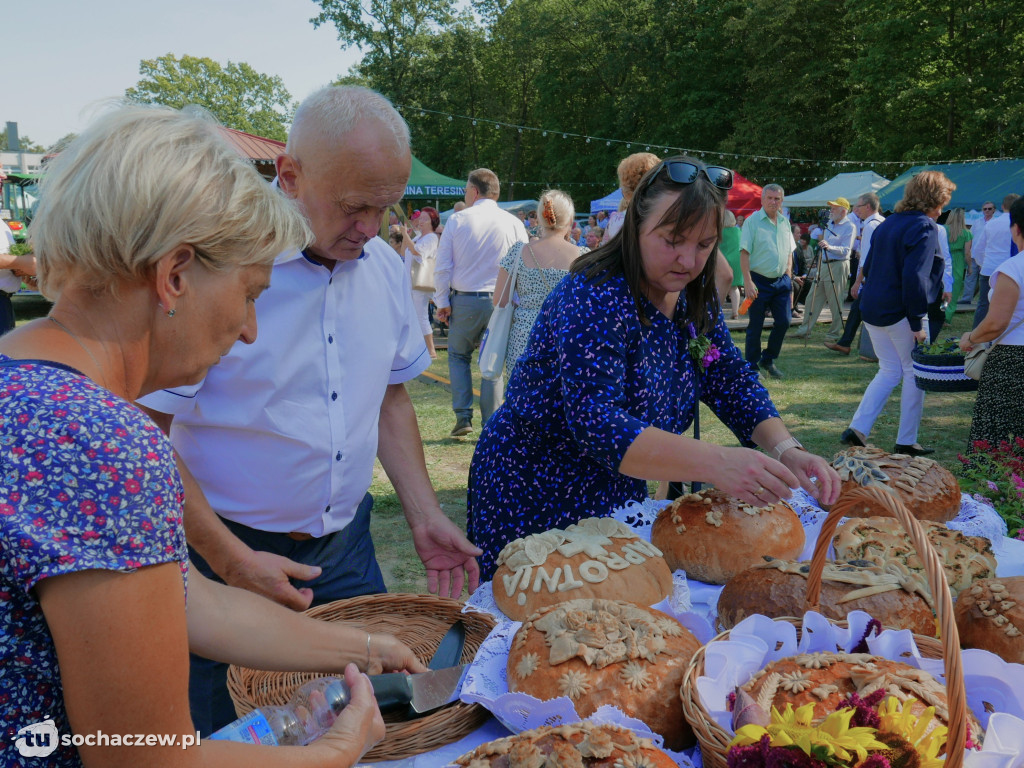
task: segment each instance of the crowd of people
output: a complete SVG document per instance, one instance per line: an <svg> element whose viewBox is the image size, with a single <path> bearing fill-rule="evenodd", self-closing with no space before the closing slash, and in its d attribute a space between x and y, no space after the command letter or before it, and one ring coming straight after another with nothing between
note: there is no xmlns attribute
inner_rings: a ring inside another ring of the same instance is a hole
<svg viewBox="0 0 1024 768"><path fill-rule="evenodd" d="M387 591L369 530L373 465L379 459L398 496L431 592L456 597L493 575L499 551L512 539L604 513L647 496L647 482L707 482L756 507L773 504L800 486L827 506L839 495L839 477L826 460L805 450L780 417L762 377L783 378L777 363L797 305L806 306L797 336L809 333L826 302L833 313L826 347L847 355L857 326L841 317L848 289L880 366L841 440L863 444L895 385L903 381L897 452L929 454L916 440L924 396L908 380L909 349L970 290L970 267L977 263L985 302L960 348L994 341L975 407L972 441L1024 433L1020 409L1011 405L1024 363L1024 256L1000 259L1005 237L1024 247L1024 201L1008 197L979 234L954 210L945 233L936 223L955 186L941 173L923 172L910 181L895 214L883 219L874 193L830 201L830 221L821 232L804 234L785 217L783 187L765 185L759 210L745 217L726 210L733 172L684 156L629 155L618 166L623 205L578 225L573 200L560 190L546 190L524 219L499 208L500 179L486 167L468 173L464 203L442 226L438 210L422 206L405 224L396 212L412 167L408 128L393 104L365 88L332 85L299 105L271 186L230 147L209 118L189 112L125 105L100 118L52 162L31 231L35 260L0 254L0 273L37 274L52 311L0 337L0 457L7 473L0 499L4 551L0 587L0 623L13 642L0 650L6 750L20 727L51 717L62 731L212 733L235 718L226 683L227 662L272 669L337 672L352 686L352 701L321 741L285 752L207 740L185 759L181 748L153 747L151 762L169 765L353 765L385 732L365 672L424 670L412 650L393 637L306 619L298 610L344 598ZM479 436L467 477L467 532L444 515L429 477L415 411L405 384L427 370L435 354L430 313L447 326L454 438L474 431L472 359L495 310L515 304L502 374L481 382ZM58 748L54 765L135 765L137 753L103 745ZM685 436L702 402L736 434L737 448ZM741 350L726 327L725 297L731 318L750 315ZM764 318L775 320L763 346Z"/></svg>

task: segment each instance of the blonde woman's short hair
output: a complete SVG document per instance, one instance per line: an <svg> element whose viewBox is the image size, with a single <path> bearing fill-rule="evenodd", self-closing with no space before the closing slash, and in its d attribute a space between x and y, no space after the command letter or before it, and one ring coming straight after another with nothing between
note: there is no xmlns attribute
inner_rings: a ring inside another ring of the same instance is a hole
<svg viewBox="0 0 1024 768"><path fill-rule="evenodd" d="M574 221L575 213L574 205L570 196L561 190L550 189L543 191L539 199L538 211L540 212L539 223L542 230L547 231L563 230L571 227Z"/></svg>
<svg viewBox="0 0 1024 768"><path fill-rule="evenodd" d="M305 247L313 237L297 206L274 188L228 143L219 125L202 110L125 105L99 118L51 162L42 181L38 210L29 232L37 259L42 293L54 300L69 283L96 291L138 281L165 254L183 244L193 245L204 264L213 269L271 263L280 252Z"/></svg>

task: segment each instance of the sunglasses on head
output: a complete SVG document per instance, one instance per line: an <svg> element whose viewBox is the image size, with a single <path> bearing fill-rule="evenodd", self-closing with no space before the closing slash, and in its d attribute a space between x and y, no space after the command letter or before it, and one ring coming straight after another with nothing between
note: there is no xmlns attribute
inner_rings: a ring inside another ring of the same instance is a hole
<svg viewBox="0 0 1024 768"><path fill-rule="evenodd" d="M680 184L690 184L695 182L702 172L714 186L724 190L730 189L733 185L733 172L727 168L716 166L706 166L689 161L677 160L664 160L659 165L649 176L644 188L644 192L663 170L667 170L670 179L674 182Z"/></svg>

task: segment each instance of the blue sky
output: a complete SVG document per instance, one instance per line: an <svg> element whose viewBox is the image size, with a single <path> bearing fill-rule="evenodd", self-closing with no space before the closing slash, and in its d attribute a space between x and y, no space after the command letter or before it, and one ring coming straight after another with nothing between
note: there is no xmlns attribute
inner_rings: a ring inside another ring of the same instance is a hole
<svg viewBox="0 0 1024 768"><path fill-rule="evenodd" d="M22 40L21 47L6 45L3 51L5 85L0 100L0 126L11 120L18 123L21 134L46 147L69 132L80 132L101 103L120 96L138 81L139 62L169 53L211 58L221 63L245 61L262 73L280 76L293 98L299 99L344 73L360 58L357 49L342 51L333 25L316 28L308 21L320 8L313 0L36 0L17 4L18 12L0 11L0 23L5 41Z"/></svg>

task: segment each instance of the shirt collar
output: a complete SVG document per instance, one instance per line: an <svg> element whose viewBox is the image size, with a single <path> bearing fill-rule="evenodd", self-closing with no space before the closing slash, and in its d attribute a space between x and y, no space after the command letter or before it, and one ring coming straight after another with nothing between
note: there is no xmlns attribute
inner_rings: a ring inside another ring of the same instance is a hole
<svg viewBox="0 0 1024 768"><path fill-rule="evenodd" d="M497 202L490 198L481 197L470 207L476 207L482 205L491 204L489 205L497 206Z"/></svg>

